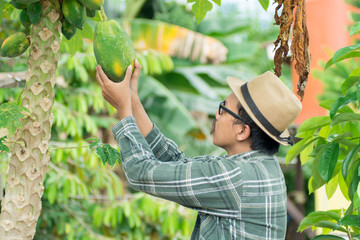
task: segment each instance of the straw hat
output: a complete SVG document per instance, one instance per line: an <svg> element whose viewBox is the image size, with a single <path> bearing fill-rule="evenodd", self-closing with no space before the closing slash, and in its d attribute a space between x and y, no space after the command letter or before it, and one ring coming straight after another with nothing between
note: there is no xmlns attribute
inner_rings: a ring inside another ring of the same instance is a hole
<svg viewBox="0 0 360 240"><path fill-rule="evenodd" d="M289 88L276 76L268 71L263 74L247 82L241 80L234 77L227 77L227 81L230 87L240 102L245 111L246 111L254 122L268 135L276 141L283 145L293 144L288 129L287 129L299 114L302 108L301 102Z"/></svg>

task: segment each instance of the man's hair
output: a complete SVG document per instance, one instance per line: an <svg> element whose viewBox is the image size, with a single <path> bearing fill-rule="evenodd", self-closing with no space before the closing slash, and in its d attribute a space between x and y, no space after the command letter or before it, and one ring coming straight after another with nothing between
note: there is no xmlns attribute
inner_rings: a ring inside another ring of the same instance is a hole
<svg viewBox="0 0 360 240"><path fill-rule="evenodd" d="M276 154L278 152L280 144L276 141L270 137L252 120L248 114L243 108L239 102L238 107L238 114L245 122L245 123L238 119L235 119L235 124L245 124L249 126L251 130L250 137L251 143L250 147L254 150L262 151L263 152L270 155Z"/></svg>

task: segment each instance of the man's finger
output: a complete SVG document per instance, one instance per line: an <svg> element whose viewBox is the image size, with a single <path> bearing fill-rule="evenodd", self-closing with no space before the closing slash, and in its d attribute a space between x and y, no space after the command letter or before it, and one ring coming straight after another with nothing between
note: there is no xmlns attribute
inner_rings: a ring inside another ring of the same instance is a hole
<svg viewBox="0 0 360 240"><path fill-rule="evenodd" d="M132 79L136 79L137 80L140 74L141 70L141 66L138 62L136 58L135 60L135 65L134 63L135 68L134 72L132 76Z"/></svg>
<svg viewBox="0 0 360 240"><path fill-rule="evenodd" d="M130 83L130 81L132 74L132 65L129 65L126 71L126 74L123 81L128 84Z"/></svg>
<svg viewBox="0 0 360 240"><path fill-rule="evenodd" d="M103 83L104 85L102 78L101 80L99 66L97 66L96 69L96 79L99 84L101 87L102 89L103 87Z"/></svg>
<svg viewBox="0 0 360 240"><path fill-rule="evenodd" d="M100 65L97 67L99 72L99 77L100 75L101 79L103 82L105 84L111 81L104 72L101 66Z"/></svg>

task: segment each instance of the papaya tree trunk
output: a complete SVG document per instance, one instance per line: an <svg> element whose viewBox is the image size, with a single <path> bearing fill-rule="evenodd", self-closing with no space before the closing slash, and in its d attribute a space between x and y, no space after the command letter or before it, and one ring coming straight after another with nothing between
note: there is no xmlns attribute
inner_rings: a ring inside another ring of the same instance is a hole
<svg viewBox="0 0 360 240"><path fill-rule="evenodd" d="M13 138L15 143L12 147L5 193L1 206L0 223L0 239L33 239L35 234L37 221L40 215L42 206L41 200L44 190L43 183L47 168L47 164L50 159L48 149L48 145L51 135L52 116L51 112L54 100L54 93L55 75L58 59L58 53L60 46L60 36L61 26L58 1L43 0L42 3L43 10L40 22L36 25L32 26L31 35L31 45L27 65L28 69L26 73L26 85L23 92L22 105L26 107L30 110L31 115L22 121L22 129L17 130Z"/></svg>

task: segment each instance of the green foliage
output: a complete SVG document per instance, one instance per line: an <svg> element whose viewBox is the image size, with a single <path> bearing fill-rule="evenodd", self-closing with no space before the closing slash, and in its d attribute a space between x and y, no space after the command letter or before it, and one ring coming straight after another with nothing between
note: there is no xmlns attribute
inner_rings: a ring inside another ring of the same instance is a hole
<svg viewBox="0 0 360 240"><path fill-rule="evenodd" d="M184 27L188 29L195 30L196 26L192 13L187 11L185 6L179 4L175 2L170 2L156 1L159 5L159 11L155 11L154 15L154 19L166 22Z"/></svg>
<svg viewBox="0 0 360 240"><path fill-rule="evenodd" d="M219 6L221 6L221 0L211 0L213 1L207 0L187 0L187 3L193 3L192 7L192 11L195 17L197 24L199 24L205 17L208 12L212 10L213 6L213 2ZM266 11L269 5L270 0L258 0L263 9Z"/></svg>
<svg viewBox="0 0 360 240"><path fill-rule="evenodd" d="M10 151L8 147L4 144L3 145L3 141L7 140L6 139L6 136L2 137L0 139L0 153L4 152L8 152Z"/></svg>
<svg viewBox="0 0 360 240"><path fill-rule="evenodd" d="M26 114L30 112L27 108L19 106L16 103L12 102L7 102L9 103L4 103L0 105L0 128L7 128L10 136L11 136L15 133L16 129L20 127L21 125L20 119L21 121L21 119L26 117Z"/></svg>
<svg viewBox="0 0 360 240"><path fill-rule="evenodd" d="M112 167L116 162L117 160L121 165L121 157L119 151L115 149L108 144L103 144L101 140L98 138L91 138L86 140L94 141L94 142L90 144L89 148L91 149L95 147L95 150L97 154L101 159L104 165L107 163Z"/></svg>
<svg viewBox="0 0 360 240"><path fill-rule="evenodd" d="M318 228L325 228L331 231L341 231L346 233L349 239L355 239L354 236L360 233L360 229L359 208L360 204L359 198L360 190L359 179L360 157L360 139L359 135L360 129L360 113L359 109L360 97L360 74L359 61L355 58L360 56L360 45L357 44L339 49L325 66L326 71L322 79L325 81L331 78L332 84L336 78L337 84L330 92L325 89L325 93L322 97L324 100L320 105L329 111L329 116L314 117L307 120L300 126L297 135L301 140L290 149L286 159L289 161L301 152L307 152L307 159L301 163L312 164L312 175L309 182L309 191L312 192L325 184L328 199L334 194L335 189L339 186L345 198L352 202L345 213L342 209L327 211L315 211L306 216L299 226L299 231L302 231L309 227ZM344 239L339 237L331 235L320 235L313 239ZM358 32L356 24L352 28L352 33Z"/></svg>
<svg viewBox="0 0 360 240"><path fill-rule="evenodd" d="M201 21L202 21L207 13L207 12L211 11L213 7L212 3L208 0L188 0L188 4L190 2L195 2L192 7L192 11L196 19L198 25Z"/></svg>

